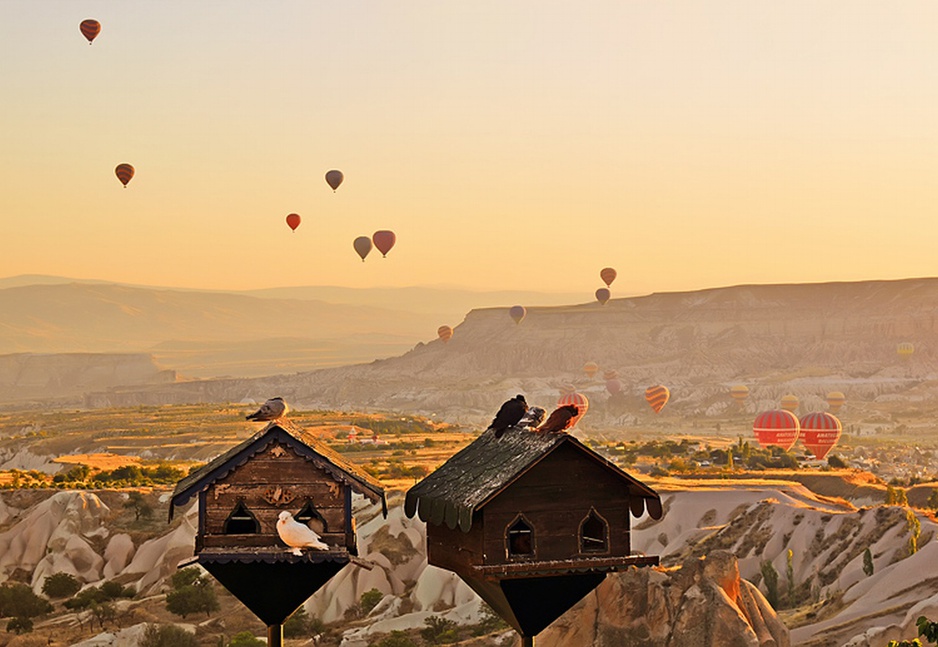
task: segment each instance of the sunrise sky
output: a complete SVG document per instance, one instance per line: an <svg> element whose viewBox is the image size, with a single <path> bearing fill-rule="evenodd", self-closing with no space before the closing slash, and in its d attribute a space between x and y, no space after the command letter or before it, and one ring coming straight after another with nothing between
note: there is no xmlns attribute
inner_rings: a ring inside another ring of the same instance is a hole
<svg viewBox="0 0 938 647"><path fill-rule="evenodd" d="M447 284L479 289L596 290L604 265L618 269L614 295L739 284L900 278L938 275L938 2L713 1L709 2L598 0L577 3L542 0L143 1L7 0L0 4L5 30L0 43L2 148L0 154L0 277L36 273L170 286L237 289L290 285L398 286ZM380 229L394 229L399 241L386 260L375 252L362 264L351 241ZM102 32L90 47L77 28L86 17L101 21ZM122 161L136 166L136 176L125 191L113 173ZM346 182L334 194L322 178L332 167L343 170ZM283 220L291 211L304 220L293 234Z"/></svg>

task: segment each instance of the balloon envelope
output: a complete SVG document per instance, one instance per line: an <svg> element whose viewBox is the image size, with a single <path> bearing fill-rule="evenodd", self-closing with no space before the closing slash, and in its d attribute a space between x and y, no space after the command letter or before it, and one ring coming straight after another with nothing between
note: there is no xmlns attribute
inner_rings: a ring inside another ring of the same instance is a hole
<svg viewBox="0 0 938 647"><path fill-rule="evenodd" d="M607 390L611 395L615 395L621 391L621 382L615 378L607 379L605 385Z"/></svg>
<svg viewBox="0 0 938 647"><path fill-rule="evenodd" d="M838 418L827 412L815 412L803 416L800 420L800 437L803 444L819 459L823 460L839 439L842 433L842 425Z"/></svg>
<svg viewBox="0 0 938 647"><path fill-rule="evenodd" d="M614 369L611 369L604 371L603 376L605 380L609 380L616 379L619 377L618 371Z"/></svg>
<svg viewBox="0 0 938 647"><path fill-rule="evenodd" d="M338 170L329 170L325 175L325 179L327 183L334 191L340 186L344 179L344 176L342 172Z"/></svg>
<svg viewBox="0 0 938 647"><path fill-rule="evenodd" d="M730 393L731 397L737 402L741 404L748 398L749 394L749 390L747 386L743 385L736 385L730 388Z"/></svg>
<svg viewBox="0 0 938 647"><path fill-rule="evenodd" d="M583 369L587 376L591 378L598 372L599 368L598 364L595 362L589 361L584 364Z"/></svg>
<svg viewBox="0 0 938 647"><path fill-rule="evenodd" d="M897 353L900 357L907 358L911 356L914 352L914 345L909 342L904 342L897 345Z"/></svg>
<svg viewBox="0 0 938 647"><path fill-rule="evenodd" d="M603 306L607 303L611 296L610 290L607 288L598 288L595 293L596 298Z"/></svg>
<svg viewBox="0 0 938 647"><path fill-rule="evenodd" d="M381 230L374 233L372 238L375 247L382 253L383 257L386 257L386 255L396 243L396 236L393 231L385 230Z"/></svg>
<svg viewBox="0 0 938 647"><path fill-rule="evenodd" d="M790 449L798 439L800 431L800 422L793 412L785 410L771 410L759 414L753 424L753 430L757 440L762 447L767 447L773 445L778 446L786 450Z"/></svg>
<svg viewBox="0 0 938 647"><path fill-rule="evenodd" d="M91 19L85 19L80 24L80 30L82 34L89 42L90 45L92 42L100 32L101 26L97 20Z"/></svg>
<svg viewBox="0 0 938 647"><path fill-rule="evenodd" d="M645 392L645 399L656 413L660 412L668 401L670 396L669 389L663 385L656 385L647 388Z"/></svg>
<svg viewBox="0 0 938 647"><path fill-rule="evenodd" d="M453 329L447 325L443 325L438 328L438 335L441 340L445 343L451 339L453 335Z"/></svg>
<svg viewBox="0 0 938 647"><path fill-rule="evenodd" d="M799 401L798 397L793 394L787 394L781 398L780 405L782 409L789 411L793 413L797 411L800 402Z"/></svg>
<svg viewBox="0 0 938 647"><path fill-rule="evenodd" d="M353 247L364 263L365 258L370 252L372 248L372 242L370 238L366 236L359 236L353 242Z"/></svg>
<svg viewBox="0 0 938 647"><path fill-rule="evenodd" d="M616 279L617 273L615 269L610 267L606 267L600 271L600 277L605 283L607 287L611 287L611 283Z"/></svg>
<svg viewBox="0 0 938 647"><path fill-rule="evenodd" d="M846 399L844 394L838 391L834 391L826 394L826 400L830 408L830 412L835 414L838 413L845 403Z"/></svg>
<svg viewBox="0 0 938 647"><path fill-rule="evenodd" d="M563 394L559 399L557 403L558 407L572 404L578 407L578 414L572 418L570 428L574 427L577 423L585 414L589 407L589 402L585 395L574 391Z"/></svg>
<svg viewBox="0 0 938 647"><path fill-rule="evenodd" d="M300 224L301 220L300 216L296 213L292 213L286 216L286 222L291 229L291 230L295 231Z"/></svg>
<svg viewBox="0 0 938 647"><path fill-rule="evenodd" d="M115 173L121 183L126 187L130 180L133 178L135 171L134 167L130 164L122 163L115 168Z"/></svg>
<svg viewBox="0 0 938 647"><path fill-rule="evenodd" d="M526 314L526 310L523 306L519 305L514 305L509 310L509 314L516 324L520 324L521 321L525 318Z"/></svg>

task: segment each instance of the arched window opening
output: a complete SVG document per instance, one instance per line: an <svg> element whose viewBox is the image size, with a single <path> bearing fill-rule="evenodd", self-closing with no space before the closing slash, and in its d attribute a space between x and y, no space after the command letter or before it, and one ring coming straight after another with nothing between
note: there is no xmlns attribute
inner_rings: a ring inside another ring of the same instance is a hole
<svg viewBox="0 0 938 647"><path fill-rule="evenodd" d="M581 552L608 552L608 523L592 508L590 512L580 525L580 546Z"/></svg>
<svg viewBox="0 0 938 647"><path fill-rule="evenodd" d="M294 517L295 520L309 527L320 535L328 531L325 519L308 498L304 506Z"/></svg>
<svg viewBox="0 0 938 647"><path fill-rule="evenodd" d="M224 534L255 534L260 532L260 526L254 515L246 506L243 501L239 501L227 518L224 524Z"/></svg>
<svg viewBox="0 0 938 647"><path fill-rule="evenodd" d="M525 521L523 517L519 517L507 530L507 547L509 556L533 556L534 552L534 532L532 527Z"/></svg>

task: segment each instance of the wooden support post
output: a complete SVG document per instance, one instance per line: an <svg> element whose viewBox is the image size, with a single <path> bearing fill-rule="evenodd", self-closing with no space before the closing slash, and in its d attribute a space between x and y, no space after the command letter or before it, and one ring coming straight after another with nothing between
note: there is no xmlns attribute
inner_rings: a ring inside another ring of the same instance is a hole
<svg viewBox="0 0 938 647"><path fill-rule="evenodd" d="M283 647L283 624L277 624L275 625L268 625L267 630L267 647Z"/></svg>
<svg viewBox="0 0 938 647"><path fill-rule="evenodd" d="M533 636L521 636L521 647L534 647L535 642Z"/></svg>

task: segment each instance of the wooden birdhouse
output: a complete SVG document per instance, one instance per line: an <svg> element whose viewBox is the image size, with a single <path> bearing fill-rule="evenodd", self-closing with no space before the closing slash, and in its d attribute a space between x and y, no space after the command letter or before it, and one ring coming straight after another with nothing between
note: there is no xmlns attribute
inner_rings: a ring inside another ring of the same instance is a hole
<svg viewBox="0 0 938 647"><path fill-rule="evenodd" d="M357 555L357 544L351 497L355 492L382 504L382 511L387 514L386 498L380 483L296 426L282 419L269 423L264 429L213 460L178 483L171 498L170 521L175 506L185 505L196 494L200 503L194 561L204 567L269 627L270 644L279 644L282 639L271 635L293 611ZM277 520L282 511L290 512L295 520L315 530L330 550L301 549L298 555L282 541L277 531Z"/></svg>
<svg viewBox="0 0 938 647"><path fill-rule="evenodd" d="M456 573L521 634L524 644L533 644L533 637L599 584L608 572L635 566L657 565L658 557L631 554L630 515L640 516L646 511L655 519L662 517L662 506L657 493L566 433L542 433L512 429L499 439L489 430L408 491L405 501L405 513L412 518L416 514L427 523L428 562Z"/></svg>

